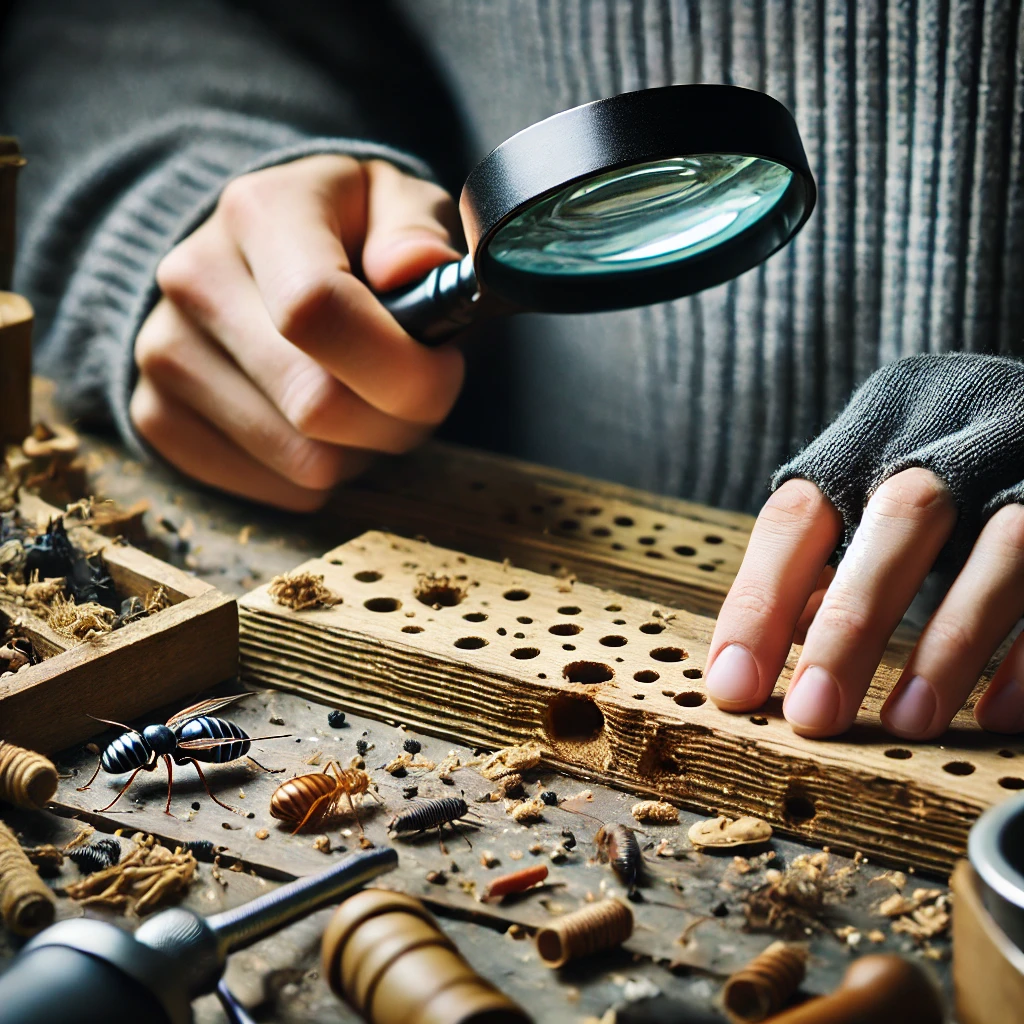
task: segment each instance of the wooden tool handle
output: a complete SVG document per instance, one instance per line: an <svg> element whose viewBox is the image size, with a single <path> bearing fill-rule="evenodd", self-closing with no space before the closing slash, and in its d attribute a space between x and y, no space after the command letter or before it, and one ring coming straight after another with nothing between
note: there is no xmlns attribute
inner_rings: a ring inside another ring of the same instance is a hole
<svg viewBox="0 0 1024 1024"><path fill-rule="evenodd" d="M923 969L911 961L896 955L870 955L859 958L849 967L839 988L830 995L816 998L771 1019L771 1024L909 1024L943 1024L944 1013L937 990Z"/></svg>

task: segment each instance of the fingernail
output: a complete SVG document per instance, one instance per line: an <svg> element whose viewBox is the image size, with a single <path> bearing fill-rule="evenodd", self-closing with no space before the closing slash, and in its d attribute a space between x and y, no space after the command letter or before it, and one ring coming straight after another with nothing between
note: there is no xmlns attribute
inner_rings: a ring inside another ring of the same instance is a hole
<svg viewBox="0 0 1024 1024"><path fill-rule="evenodd" d="M1000 732L1017 732L1024 729L1024 687L1016 680L1012 680L984 704L984 718L981 723L984 728Z"/></svg>
<svg viewBox="0 0 1024 1024"><path fill-rule="evenodd" d="M937 699L934 689L924 677L918 675L913 677L896 695L891 704L885 709L883 720L886 727L905 736L911 737L924 734L932 724L937 707Z"/></svg>
<svg viewBox="0 0 1024 1024"><path fill-rule="evenodd" d="M759 686L759 675L757 666L751 654L743 647L733 643L720 651L706 678L706 689L712 699L729 702L743 702L752 700L757 697Z"/></svg>
<svg viewBox="0 0 1024 1024"><path fill-rule="evenodd" d="M829 728L837 719L841 703L841 693L837 682L826 669L816 666L809 666L787 693L784 703L784 714L788 721L795 726L815 731Z"/></svg>

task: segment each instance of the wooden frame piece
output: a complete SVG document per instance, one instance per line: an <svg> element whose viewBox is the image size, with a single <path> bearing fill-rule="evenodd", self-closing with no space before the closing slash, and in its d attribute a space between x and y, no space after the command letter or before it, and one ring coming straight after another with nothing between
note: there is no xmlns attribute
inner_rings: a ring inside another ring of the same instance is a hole
<svg viewBox="0 0 1024 1024"><path fill-rule="evenodd" d="M47 753L59 751L106 729L89 715L126 722L156 707L192 694L237 674L237 607L234 599L205 583L129 545L119 544L84 527L71 527L69 531L76 543L91 551L100 551L119 594L144 597L161 585L171 602L170 607L102 636L73 646L20 606L0 598L0 617L18 621L40 651L51 653L45 660L0 681L0 738ZM20 502L21 513L41 526L61 512L37 498L26 496Z"/></svg>
<svg viewBox="0 0 1024 1024"><path fill-rule="evenodd" d="M769 707L755 714L727 715L705 698L703 672L714 622L695 614L379 533L368 533L299 568L324 575L326 585L343 599L334 607L292 612L274 602L264 586L240 600L241 664L244 678L485 749L535 740L544 749L544 761L566 772L711 813L758 815L783 832L905 866L946 871L964 850L969 827L983 809L1024 785L1024 743L982 732L966 709L938 744L906 744L881 731L877 712L900 672L900 657L891 651L876 676L854 729L838 740L818 741L796 736L781 715L781 698L799 652L795 647Z"/></svg>

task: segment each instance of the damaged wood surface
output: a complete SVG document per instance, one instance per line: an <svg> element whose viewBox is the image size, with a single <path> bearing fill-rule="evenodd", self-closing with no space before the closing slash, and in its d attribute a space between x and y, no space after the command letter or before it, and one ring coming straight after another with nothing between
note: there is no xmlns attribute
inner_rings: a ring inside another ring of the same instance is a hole
<svg viewBox="0 0 1024 1024"><path fill-rule="evenodd" d="M786 834L871 855L894 864L946 872L965 849L967 831L981 810L1024 785L1024 746L1018 741L983 733L966 709L939 744L901 745L879 727L877 711L900 671L894 656L879 668L854 729L840 739L825 742L796 736L781 715L781 699L798 651L793 652L769 706L752 715L727 715L706 699L701 678L714 622L691 613L381 533L369 533L298 567L324 578L324 585L343 600L333 606L291 612L260 588L240 601L242 672L251 683L273 686L477 746L494 747L533 741L541 746L546 764L571 774L729 817L755 815Z"/></svg>

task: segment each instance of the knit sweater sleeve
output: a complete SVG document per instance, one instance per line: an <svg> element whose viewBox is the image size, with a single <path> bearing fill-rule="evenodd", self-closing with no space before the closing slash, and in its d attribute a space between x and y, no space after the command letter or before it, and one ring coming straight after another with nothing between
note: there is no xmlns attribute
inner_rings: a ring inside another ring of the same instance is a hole
<svg viewBox="0 0 1024 1024"><path fill-rule="evenodd" d="M881 368L865 381L836 420L792 460L778 470L772 482L773 490L794 476L812 480L840 512L846 529L835 558L839 558L849 544L869 497L886 479L907 468L922 467L932 471L947 484L958 511L957 525L937 567L949 571L961 565L985 521L1005 504L1024 503L1024 362L988 355L954 353L907 357Z"/></svg>
<svg viewBox="0 0 1024 1024"><path fill-rule="evenodd" d="M135 380L133 348L136 333L158 298L154 274L161 257L208 216L227 181L240 174L314 154L337 153L389 159L412 174L431 176L424 161L382 142L380 120L363 110L357 85L324 69L245 6L222 0L49 0L44 4L25 1L15 5L0 42L0 129L19 136L30 164L23 173L19 217L20 239L15 286L34 303L37 319L35 370L57 380L64 405L82 422L112 421L137 454L145 451L129 421L128 405ZM367 66L384 43L360 25L346 44L356 65ZM308 14L315 3L292 0Z"/></svg>

